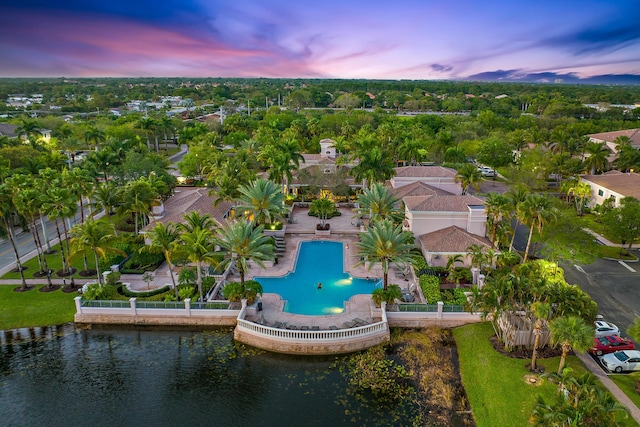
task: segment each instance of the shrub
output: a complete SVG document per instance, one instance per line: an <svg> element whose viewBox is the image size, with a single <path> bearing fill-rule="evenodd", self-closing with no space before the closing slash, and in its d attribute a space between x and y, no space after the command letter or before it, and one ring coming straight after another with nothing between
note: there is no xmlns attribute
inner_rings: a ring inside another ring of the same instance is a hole
<svg viewBox="0 0 640 427"><path fill-rule="evenodd" d="M419 279L419 283L423 294L428 303L434 304L442 300L442 297L440 289L440 280L438 277L429 275L421 275Z"/></svg>
<svg viewBox="0 0 640 427"><path fill-rule="evenodd" d="M384 301L388 304L394 304L396 299L400 299L402 297L402 293L399 285L395 284L390 284L392 285L388 285L387 291L382 288L376 288L372 293L372 300L376 306L380 306L382 301Z"/></svg>
<svg viewBox="0 0 640 427"><path fill-rule="evenodd" d="M128 289L123 285L118 286L118 293L125 296L129 297L146 298L151 297L162 294L171 290L171 287L168 285L161 288L143 292L133 292Z"/></svg>
<svg viewBox="0 0 640 427"><path fill-rule="evenodd" d="M108 285L114 286L117 285L120 280L121 276L121 272L113 272L113 271L106 275L107 286Z"/></svg>
<svg viewBox="0 0 640 427"><path fill-rule="evenodd" d="M96 283L89 285L87 290L83 292L82 298L86 300L121 300L125 299L118 292L117 287L105 285L101 286Z"/></svg>
<svg viewBox="0 0 640 427"><path fill-rule="evenodd" d="M224 298L232 302L238 302L243 299L247 299L247 302L250 306L254 302L258 295L261 295L263 291L261 285L257 281L251 280L247 280L244 284L244 290L239 282L233 282L226 284L222 292Z"/></svg>
<svg viewBox="0 0 640 427"><path fill-rule="evenodd" d="M455 289L451 289L441 290L441 297L444 304L453 305L464 305L468 302L464 293L466 289L462 288L457 288Z"/></svg>
<svg viewBox="0 0 640 427"><path fill-rule="evenodd" d="M197 272L195 267L187 267L182 269L179 273L178 277L178 281L179 285L195 285L197 282Z"/></svg>
<svg viewBox="0 0 640 427"><path fill-rule="evenodd" d="M124 265L124 268L129 269L144 270L148 271L151 270L155 270L164 260L163 254L157 253L144 252L134 251L130 257Z"/></svg>

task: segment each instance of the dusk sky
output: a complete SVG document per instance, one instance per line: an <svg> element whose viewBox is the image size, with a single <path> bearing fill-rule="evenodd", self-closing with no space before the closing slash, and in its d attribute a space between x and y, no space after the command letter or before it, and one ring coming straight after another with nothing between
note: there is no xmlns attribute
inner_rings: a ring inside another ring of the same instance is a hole
<svg viewBox="0 0 640 427"><path fill-rule="evenodd" d="M158 76L201 77L293 77L391 79L466 79L489 80L531 78L543 81L566 77L583 79L598 75L615 74L640 75L640 0L539 0L535 1L431 0L327 0L319 1L289 0L112 0L108 1L76 0L32 0L0 5L0 77L141 77Z"/></svg>

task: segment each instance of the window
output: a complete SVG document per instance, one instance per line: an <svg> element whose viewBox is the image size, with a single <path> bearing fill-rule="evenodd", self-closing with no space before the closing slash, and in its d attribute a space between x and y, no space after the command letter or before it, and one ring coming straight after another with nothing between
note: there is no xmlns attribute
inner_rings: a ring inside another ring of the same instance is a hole
<svg viewBox="0 0 640 427"><path fill-rule="evenodd" d="M604 191L601 189L599 189L598 192L598 196L602 196L604 195Z"/></svg>

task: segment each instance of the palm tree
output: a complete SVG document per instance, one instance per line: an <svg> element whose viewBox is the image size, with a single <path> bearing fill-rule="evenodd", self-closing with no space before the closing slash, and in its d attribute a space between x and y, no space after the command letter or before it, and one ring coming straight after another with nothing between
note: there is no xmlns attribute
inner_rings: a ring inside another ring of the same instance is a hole
<svg viewBox="0 0 640 427"><path fill-rule="evenodd" d="M525 200L525 201L518 205L518 217L523 223L527 223L530 229L524 256L523 263L527 260L534 230L536 230L541 233L546 223L555 217L554 213L551 209L551 202L546 196L539 194L530 194Z"/></svg>
<svg viewBox="0 0 640 427"><path fill-rule="evenodd" d="M147 138L147 147L150 152L151 150L151 146L150 142L151 134L155 134L156 129L157 130L158 126L157 122L152 118L147 116L143 116L137 122L136 126L144 131ZM156 142L156 150L157 148L157 139Z"/></svg>
<svg viewBox="0 0 640 427"><path fill-rule="evenodd" d="M574 316L560 317L550 322L549 327L551 334L551 339L552 343L562 345L562 353L557 373L560 375L564 367L567 354L572 348L577 351L585 351L593 345L593 329L587 325L582 318Z"/></svg>
<svg viewBox="0 0 640 427"><path fill-rule="evenodd" d="M375 183L358 196L358 201L361 215L369 214L372 222L379 220L390 219L397 223L401 223L404 218L404 213L398 207L400 201L391 191L388 187L381 183Z"/></svg>
<svg viewBox="0 0 640 427"><path fill-rule="evenodd" d="M517 214L518 207L527 197L529 193L529 188L524 185L519 185L510 189L505 195L508 197L510 206L509 205L510 212L515 223L509 248L510 251L513 251L513 245L519 223L519 218Z"/></svg>
<svg viewBox="0 0 640 427"><path fill-rule="evenodd" d="M159 222L152 229L148 231L146 235L150 241L150 244L144 246L139 250L155 253L162 253L168 266L176 299L179 300L179 295L173 271L173 267L171 261L171 256L174 248L179 237L179 233L177 228L174 224L170 223L165 226L164 224Z"/></svg>
<svg viewBox="0 0 640 427"><path fill-rule="evenodd" d="M320 220L320 225L322 229L325 229L325 225L328 215L334 211L335 209L333 202L327 198L322 198L314 200L311 204L310 212L315 212Z"/></svg>
<svg viewBox="0 0 640 427"><path fill-rule="evenodd" d="M361 241L355 244L358 246L361 259L356 265L361 265L369 262L369 270L373 267L374 263L380 263L383 271L383 285L385 292L388 287L388 273L391 262L401 265L405 265L413 260L414 256L412 250L415 248L412 233L407 231L403 231L401 225L395 225L389 218L381 221L376 221L372 226L368 226L365 232L361 234Z"/></svg>
<svg viewBox="0 0 640 427"><path fill-rule="evenodd" d="M455 182L460 182L462 189L462 195L466 194L470 185L478 191L480 187L478 186L483 180L481 172L474 165L469 163L465 163L457 172L454 178Z"/></svg>
<svg viewBox="0 0 640 427"><path fill-rule="evenodd" d="M352 168L350 172L356 181L365 181L366 187L371 187L374 182L379 181L384 181L394 176L395 172L393 161L391 156L381 148L375 146L366 150L357 152L356 155L360 162Z"/></svg>
<svg viewBox="0 0 640 427"><path fill-rule="evenodd" d="M214 245L212 233L210 229L196 227L191 231L186 231L180 234L179 239L175 245L186 254L189 261L196 264L197 274L197 283L200 299L204 303L204 296L202 284L202 265L206 262L214 262L214 253L212 249Z"/></svg>
<svg viewBox="0 0 640 427"><path fill-rule="evenodd" d="M496 235L499 224L506 217L507 217L510 211L510 202L507 196L499 193L490 193L485 200L485 204L487 212L487 221L491 231L490 239L494 248L496 246Z"/></svg>
<svg viewBox="0 0 640 427"><path fill-rule="evenodd" d="M20 137L24 136L31 145L32 147L36 148L38 139L42 136L42 132L38 129L38 124L34 121L23 119L21 119L21 125L15 129L15 133Z"/></svg>
<svg viewBox="0 0 640 427"><path fill-rule="evenodd" d="M178 224L178 228L186 232L192 232L197 229L210 230L214 228L216 224L209 214L202 215L199 211L191 211L183 215L184 222Z"/></svg>
<svg viewBox="0 0 640 427"><path fill-rule="evenodd" d="M77 206L75 202L75 197L69 189L56 185L52 185L48 190L42 206L42 211L55 225L61 251L61 256L63 267L63 275L69 275L71 282L71 286L75 286L75 282L73 276L74 271L71 266L69 254L68 239L68 231L65 219L74 216L77 210ZM61 234L58 219L61 219L63 230L63 235Z"/></svg>
<svg viewBox="0 0 640 427"><path fill-rule="evenodd" d="M119 207L122 202L122 190L111 183L107 182L97 187L93 193L93 201L92 206L96 208L95 213L103 209L110 223L112 222L111 216L115 208Z"/></svg>
<svg viewBox="0 0 640 427"><path fill-rule="evenodd" d="M265 268L264 261L271 261L275 258L274 251L274 246L270 237L266 236L262 233L263 229L262 224L255 227L251 222L241 221L227 221L222 227L218 229L214 240L215 244L227 251L229 256L223 260L221 266L224 267L234 262L240 276L240 283L243 293L245 289L245 274L248 270L248 261L255 261L260 267Z"/></svg>
<svg viewBox="0 0 640 427"><path fill-rule="evenodd" d="M535 338L534 340L532 357L531 366L531 371L535 371L537 368L537 363L538 349L540 340L540 336L544 325L543 323L547 320L551 310L550 304L539 301L535 301L531 306L531 310L532 314L536 317L536 321L534 327Z"/></svg>
<svg viewBox="0 0 640 427"><path fill-rule="evenodd" d="M591 186L583 182L576 182L568 191L568 195L572 195L574 198L576 208L578 216L583 216L583 213L585 202L591 195Z"/></svg>
<svg viewBox="0 0 640 427"><path fill-rule="evenodd" d="M96 126L91 125L85 130L84 135L85 140L88 146L89 142L94 142L95 149L97 152L100 142L104 142L106 139L104 132L95 127Z"/></svg>
<svg viewBox="0 0 640 427"><path fill-rule="evenodd" d="M239 186L240 198L240 205L236 207L236 216L243 216L248 219L253 218L254 222L259 225L263 225L272 223L283 217L285 212L284 203L284 196L281 188L276 185L273 181L262 179L258 179L246 185Z"/></svg>
<svg viewBox="0 0 640 427"><path fill-rule="evenodd" d="M147 216L151 209L151 205L158 196L157 192L154 190L148 180L142 178L138 180L128 182L123 190L123 203L119 208L124 212L133 214L135 223L135 234L139 233L140 226L144 227L147 222Z"/></svg>
<svg viewBox="0 0 640 427"><path fill-rule="evenodd" d="M14 254L16 262L16 266L21 278L21 285L20 289L23 291L28 289L24 274L24 270L21 263L17 245L14 234L12 220L16 213L16 210L11 195L11 191L5 182L0 185L0 215L1 227L9 238Z"/></svg>
<svg viewBox="0 0 640 427"><path fill-rule="evenodd" d="M608 157L611 153L604 143L589 142L584 149L585 153L590 155L584 159L584 164L590 170L590 174L592 175L598 172L602 172L606 171L609 165Z"/></svg>
<svg viewBox="0 0 640 427"><path fill-rule="evenodd" d="M97 281L100 286L102 285L99 264L99 258L105 258L110 253L126 255L122 250L118 249L113 246L117 239L113 225L102 221L97 221L89 219L83 223L75 225L70 231L70 238L71 258L79 254L88 254L93 253L96 267Z"/></svg>
<svg viewBox="0 0 640 427"><path fill-rule="evenodd" d="M84 203L85 199L90 201L92 194L95 189L96 183L89 172L87 170L79 168L74 168L70 170L63 170L62 175L63 185L70 189L77 199L80 207L81 222L84 222L85 217L84 212Z"/></svg>

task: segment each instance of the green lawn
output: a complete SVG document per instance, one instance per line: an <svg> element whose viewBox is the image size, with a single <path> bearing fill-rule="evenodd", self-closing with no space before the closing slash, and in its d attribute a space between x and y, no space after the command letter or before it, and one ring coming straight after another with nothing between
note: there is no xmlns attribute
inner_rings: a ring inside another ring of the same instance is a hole
<svg viewBox="0 0 640 427"><path fill-rule="evenodd" d="M38 290L42 285L30 291L24 292L15 292L14 288L18 285L0 285L0 330L13 329L25 327L56 325L72 322L75 311L75 305L73 299L78 293L64 293L60 290L49 292L42 292Z"/></svg>
<svg viewBox="0 0 640 427"><path fill-rule="evenodd" d="M621 254L621 250L620 246L600 246L601 256L603 257L615 259L625 260L632 261L638 259L632 254L628 253L626 249Z"/></svg>
<svg viewBox="0 0 640 427"><path fill-rule="evenodd" d="M487 322L455 328L453 332L458 349L461 375L474 415L478 427L498 427L527 426L538 393L548 399L556 393L557 386L543 377L541 385L531 385L524 381L524 376L528 375L527 360L510 358L502 355L494 349L489 340L494 333L491 324ZM576 356L568 356L566 365L571 367L576 375L580 375L587 371L581 361ZM546 372L556 372L560 357L540 360L539 364L546 367ZM628 426L638 426L631 417Z"/></svg>
<svg viewBox="0 0 640 427"><path fill-rule="evenodd" d="M49 269L53 270L54 272L52 276L53 279L61 279L55 272L56 272L62 269L62 259L59 245L52 246L53 253L46 255L46 259ZM40 270L37 257L35 257L23 263L23 266L28 268L24 272L26 279L34 279L34 274ZM84 269L84 265L82 256L78 256L76 259L72 260L71 264L77 270L73 277L77 279L95 279L95 277L86 278L79 275L78 273ZM20 274L17 272L9 272L0 278L1 279L20 279ZM89 269L95 269L95 260L91 257L88 261Z"/></svg>
<svg viewBox="0 0 640 427"><path fill-rule="evenodd" d="M640 394L635 389L634 384L636 380L628 374L615 374L608 377L619 386L622 391L636 404L636 406L640 407Z"/></svg>

